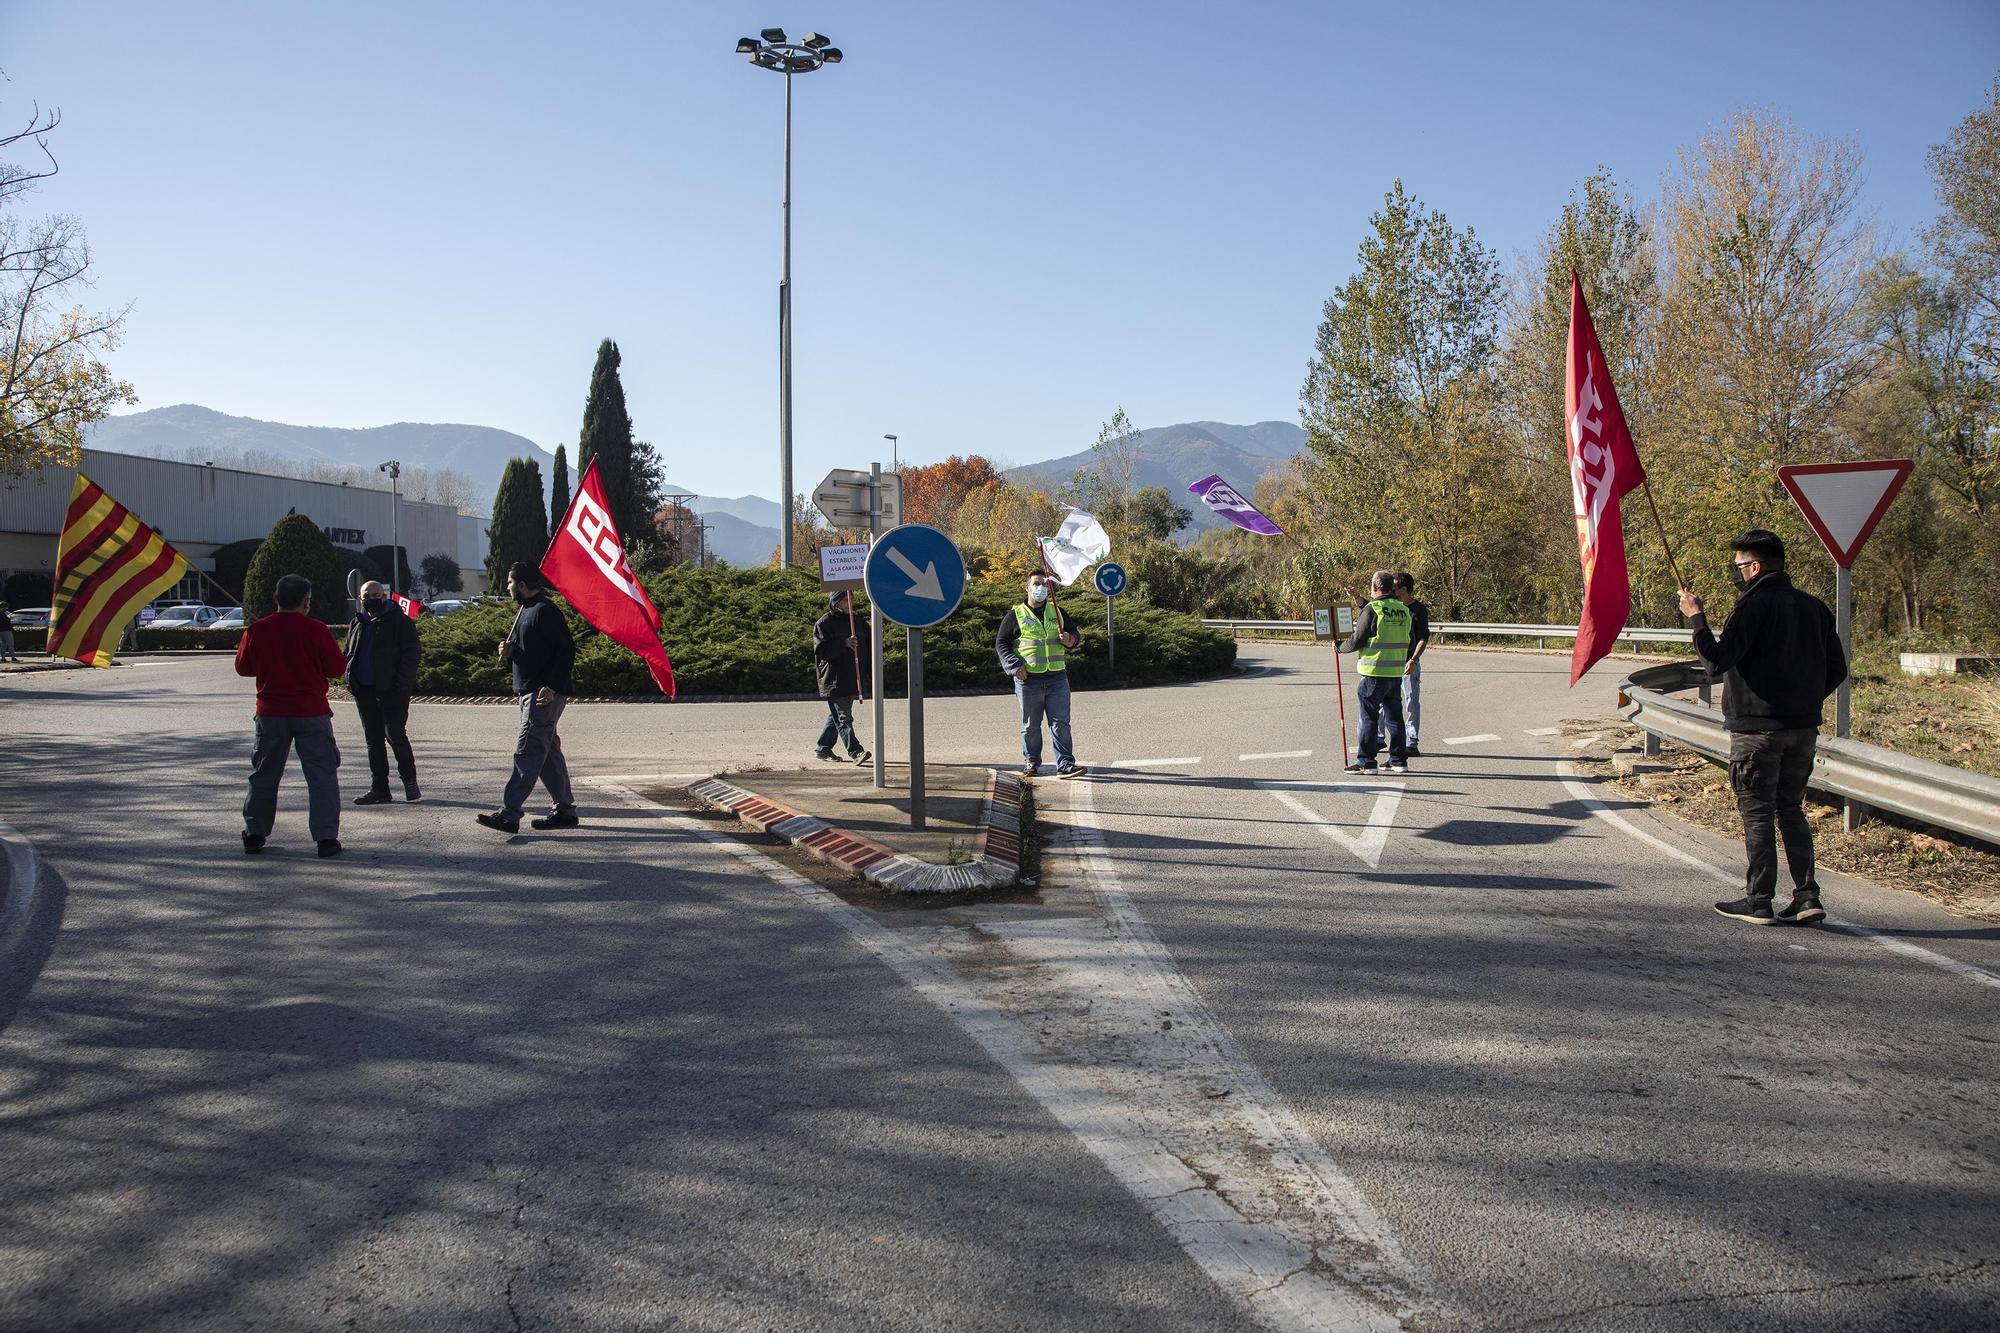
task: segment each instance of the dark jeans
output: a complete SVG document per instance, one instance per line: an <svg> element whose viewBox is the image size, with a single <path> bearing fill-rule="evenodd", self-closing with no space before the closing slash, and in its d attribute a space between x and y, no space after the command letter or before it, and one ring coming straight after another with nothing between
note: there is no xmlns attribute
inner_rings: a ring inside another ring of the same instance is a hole
<svg viewBox="0 0 2000 1333"><path fill-rule="evenodd" d="M340 800L337 773L340 757L330 716L292 718L259 716L255 720L255 739L248 793L243 806L244 831L265 838L271 833L275 818L278 790L291 749L296 744L309 795L309 828L315 841L335 840L339 836Z"/></svg>
<svg viewBox="0 0 2000 1333"><path fill-rule="evenodd" d="M822 754L831 752L837 737L845 746L850 757L859 757L864 748L856 736L853 723L853 697L836 695L827 698L828 716L819 734L816 749Z"/></svg>
<svg viewBox="0 0 2000 1333"><path fill-rule="evenodd" d="M1360 710L1358 746L1358 761L1365 766L1373 766L1382 744L1385 720L1390 763L1403 763L1407 759L1402 697L1401 677L1383 677L1361 676L1357 692Z"/></svg>
<svg viewBox="0 0 2000 1333"><path fill-rule="evenodd" d="M520 696L520 723L512 773L505 789L502 811L511 818L518 820L537 781L545 786L557 812L574 813L575 805L565 759L556 727L567 702L559 696L549 705L537 704L533 694Z"/></svg>
<svg viewBox="0 0 2000 1333"><path fill-rule="evenodd" d="M416 770L413 753L406 731L410 700L407 695L365 687L350 687L362 723L373 790L386 792L388 788L388 749L393 746L399 776L405 784L416 784Z"/></svg>
<svg viewBox="0 0 2000 1333"><path fill-rule="evenodd" d="M1075 767L1071 728L1071 689L1065 670L1038 674L1031 673L1026 681L1015 681L1015 688L1022 715L1022 753L1027 763L1038 767L1041 761L1042 725L1045 717L1052 738L1059 772Z"/></svg>
<svg viewBox="0 0 2000 1333"><path fill-rule="evenodd" d="M1762 732L1737 732L1730 735L1730 778L1743 823L1747 856L1746 891L1748 898L1770 901L1775 895L1777 876L1776 842L1781 835L1793 883L1799 890L1814 884L1814 851L1811 831L1802 807L1803 795L1813 770L1817 733L1815 727Z"/></svg>

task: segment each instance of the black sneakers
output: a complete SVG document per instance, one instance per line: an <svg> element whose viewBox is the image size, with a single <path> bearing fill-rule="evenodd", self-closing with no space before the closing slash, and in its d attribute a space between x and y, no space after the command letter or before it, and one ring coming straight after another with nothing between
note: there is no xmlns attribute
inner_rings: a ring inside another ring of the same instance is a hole
<svg viewBox="0 0 2000 1333"><path fill-rule="evenodd" d="M1714 904L1714 910L1724 917L1754 925L1770 926L1776 923L1770 899L1745 898Z"/></svg>
<svg viewBox="0 0 2000 1333"><path fill-rule="evenodd" d="M530 821L531 827L538 830L561 829L577 827L580 821L575 812L552 811L548 816L535 818Z"/></svg>
<svg viewBox="0 0 2000 1333"><path fill-rule="evenodd" d="M418 783L412 779L404 781L405 801L412 803L419 802L423 799Z"/></svg>
<svg viewBox="0 0 2000 1333"><path fill-rule="evenodd" d="M245 831L241 835L243 847L246 854L257 854L262 852L266 844L266 837Z"/></svg>
<svg viewBox="0 0 2000 1333"><path fill-rule="evenodd" d="M833 750L827 749L815 750L815 757L820 760L825 761L836 761L837 757Z"/></svg>
<svg viewBox="0 0 2000 1333"><path fill-rule="evenodd" d="M318 840L317 847L317 855L322 858L329 858L339 856L343 850L341 842L337 839Z"/></svg>
<svg viewBox="0 0 2000 1333"><path fill-rule="evenodd" d="M1820 902L1816 885L1796 892L1787 906L1777 912L1776 919L1782 923L1800 925L1811 924L1824 920L1827 915Z"/></svg>
<svg viewBox="0 0 2000 1333"><path fill-rule="evenodd" d="M1024 778L1035 778L1039 776L1040 768L1039 764L1024 764L1020 771L1020 776Z"/></svg>
<svg viewBox="0 0 2000 1333"><path fill-rule="evenodd" d="M378 805L392 803L392 798L390 792L386 789L371 789L355 799L353 803L358 806Z"/></svg>
<svg viewBox="0 0 2000 1333"><path fill-rule="evenodd" d="M1083 765L1072 765L1066 768L1059 768L1056 775L1060 779L1071 779L1086 776L1089 770Z"/></svg>
<svg viewBox="0 0 2000 1333"><path fill-rule="evenodd" d="M519 819L509 817L503 812L476 815L476 822L483 826L511 835L519 833Z"/></svg>
<svg viewBox="0 0 2000 1333"><path fill-rule="evenodd" d="M1372 775L1377 773L1377 767L1373 764L1363 764L1359 762L1347 764L1344 771L1351 774Z"/></svg>

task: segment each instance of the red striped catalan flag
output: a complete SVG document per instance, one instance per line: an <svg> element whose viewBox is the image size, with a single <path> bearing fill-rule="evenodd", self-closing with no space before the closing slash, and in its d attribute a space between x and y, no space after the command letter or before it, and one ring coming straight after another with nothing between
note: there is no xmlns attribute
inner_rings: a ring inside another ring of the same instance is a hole
<svg viewBox="0 0 2000 1333"><path fill-rule="evenodd" d="M183 579L188 561L137 516L80 473L76 477L59 544L47 651L95 667L109 667L123 629L147 602Z"/></svg>

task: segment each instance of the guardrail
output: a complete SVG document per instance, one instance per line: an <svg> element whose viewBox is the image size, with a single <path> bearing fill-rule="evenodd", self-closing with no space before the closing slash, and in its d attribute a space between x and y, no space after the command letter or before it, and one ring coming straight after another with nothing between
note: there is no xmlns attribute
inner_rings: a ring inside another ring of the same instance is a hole
<svg viewBox="0 0 2000 1333"><path fill-rule="evenodd" d="M2000 779L1848 739L1822 737L1818 744L1811 787L1843 797L1855 805L1886 811L1993 843L2000 843ZM1675 692L1709 686L1711 679L1699 663L1675 663L1635 670L1620 688L1620 713L1653 737L1663 737L1716 760L1728 760L1730 735L1723 728L1720 712L1693 701L1670 697Z"/></svg>
<svg viewBox="0 0 2000 1333"><path fill-rule="evenodd" d="M1434 639L1455 635L1550 639L1574 639L1579 631L1576 626L1455 622L1433 622L1431 628ZM1312 621L1240 620L1204 619L1204 627L1231 631L1233 637L1242 632L1286 632L1311 634L1314 629ZM1626 628L1617 636L1621 642L1691 644L1693 635L1689 629Z"/></svg>

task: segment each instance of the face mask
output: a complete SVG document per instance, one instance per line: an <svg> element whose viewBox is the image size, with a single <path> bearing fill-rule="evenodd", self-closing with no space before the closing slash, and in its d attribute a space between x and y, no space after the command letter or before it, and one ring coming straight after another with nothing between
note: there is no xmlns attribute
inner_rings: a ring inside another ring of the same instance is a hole
<svg viewBox="0 0 2000 1333"><path fill-rule="evenodd" d="M1041 606L1048 599L1048 590L1046 586L1038 584L1030 587L1028 594L1029 603L1034 606Z"/></svg>
<svg viewBox="0 0 2000 1333"><path fill-rule="evenodd" d="M1731 584L1740 591L1748 588L1750 581L1742 568L1732 563L1730 571Z"/></svg>
<svg viewBox="0 0 2000 1333"><path fill-rule="evenodd" d="M386 606L386 601L382 599L364 599L362 603L363 611L372 616L378 616L382 614Z"/></svg>

